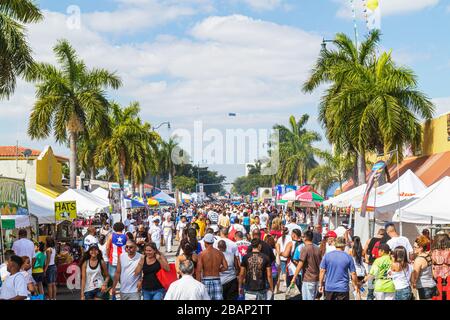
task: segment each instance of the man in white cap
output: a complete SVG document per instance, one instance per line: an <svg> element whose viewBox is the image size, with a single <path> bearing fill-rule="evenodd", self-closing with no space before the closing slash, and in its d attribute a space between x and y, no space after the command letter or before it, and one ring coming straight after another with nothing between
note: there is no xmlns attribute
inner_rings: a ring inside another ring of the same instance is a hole
<svg viewBox="0 0 450 320"><path fill-rule="evenodd" d="M228 268L228 264L223 253L213 247L215 240L214 234L207 233L204 238L205 250L201 252L198 258L196 275L198 281L201 281L206 287L211 300L223 300L222 286L220 277L220 273L226 271Z"/></svg>

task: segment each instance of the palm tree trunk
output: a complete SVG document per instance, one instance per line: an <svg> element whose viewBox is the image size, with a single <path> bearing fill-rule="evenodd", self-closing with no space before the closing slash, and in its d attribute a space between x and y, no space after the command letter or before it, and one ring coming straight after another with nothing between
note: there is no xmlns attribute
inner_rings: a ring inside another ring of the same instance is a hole
<svg viewBox="0 0 450 320"><path fill-rule="evenodd" d="M95 179L95 168L92 166L90 169L90 179L93 179L91 180Z"/></svg>
<svg viewBox="0 0 450 320"><path fill-rule="evenodd" d="M124 190L124 182L125 178L124 169L120 162L120 160L118 165L119 167L119 181L120 189L123 190Z"/></svg>
<svg viewBox="0 0 450 320"><path fill-rule="evenodd" d="M69 161L70 167L70 188L72 189L76 189L77 166L77 133L75 132L69 132L69 142L70 150L71 152Z"/></svg>
<svg viewBox="0 0 450 320"><path fill-rule="evenodd" d="M139 193L142 198L144 195L144 184L143 182L139 184Z"/></svg>
<svg viewBox="0 0 450 320"><path fill-rule="evenodd" d="M169 170L168 181L169 187L169 191L171 194L172 190L172 174Z"/></svg>
<svg viewBox="0 0 450 320"><path fill-rule="evenodd" d="M365 154L364 152L360 152L359 151L357 160L358 172L358 185L362 185L362 184L366 183L366 169L365 158Z"/></svg>

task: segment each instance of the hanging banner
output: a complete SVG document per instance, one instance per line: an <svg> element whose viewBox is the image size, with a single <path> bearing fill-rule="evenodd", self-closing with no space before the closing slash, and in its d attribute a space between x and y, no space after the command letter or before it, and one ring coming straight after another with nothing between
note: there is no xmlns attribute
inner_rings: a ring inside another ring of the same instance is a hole
<svg viewBox="0 0 450 320"><path fill-rule="evenodd" d="M0 215L27 215L29 214L25 182L24 180L13 179L11 178L0 177Z"/></svg>
<svg viewBox="0 0 450 320"><path fill-rule="evenodd" d="M63 201L61 202L55 202L55 217L56 221L71 221L77 218L76 201Z"/></svg>
<svg viewBox="0 0 450 320"><path fill-rule="evenodd" d="M367 27L370 30L381 29L381 7L380 9L381 0L363 0L364 4L364 13L366 21Z"/></svg>
<svg viewBox="0 0 450 320"><path fill-rule="evenodd" d="M373 165L367 185L365 191L362 204L361 211L361 216L364 217L366 213L368 200L369 200L370 192L373 186L378 179L379 178L386 167L386 162L381 160L380 160Z"/></svg>

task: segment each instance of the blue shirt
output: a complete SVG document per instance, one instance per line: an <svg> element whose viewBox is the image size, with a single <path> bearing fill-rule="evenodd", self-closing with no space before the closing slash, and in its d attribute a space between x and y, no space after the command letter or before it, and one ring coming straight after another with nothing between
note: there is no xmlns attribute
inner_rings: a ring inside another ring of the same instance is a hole
<svg viewBox="0 0 450 320"><path fill-rule="evenodd" d="M352 257L348 254L342 251L337 250L328 253L324 256L322 260L320 265L320 269L326 269L325 282L325 291L330 292L349 292L349 279L350 281L349 273L356 272L355 266Z"/></svg>

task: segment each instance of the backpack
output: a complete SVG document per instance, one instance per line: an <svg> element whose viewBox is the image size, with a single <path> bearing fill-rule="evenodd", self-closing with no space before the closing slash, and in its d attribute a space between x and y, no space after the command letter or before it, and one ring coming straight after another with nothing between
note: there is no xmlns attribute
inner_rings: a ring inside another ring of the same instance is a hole
<svg viewBox="0 0 450 320"><path fill-rule="evenodd" d="M379 256L379 247L381 243L381 240L380 240L376 242L373 247L371 252L371 256L375 259L379 258L380 254Z"/></svg>

